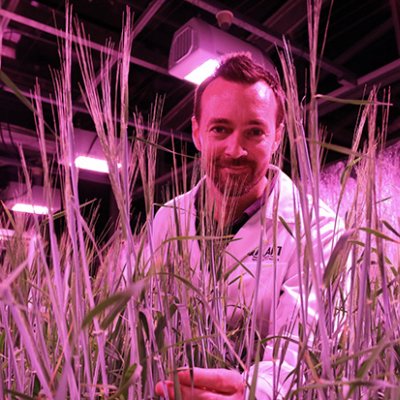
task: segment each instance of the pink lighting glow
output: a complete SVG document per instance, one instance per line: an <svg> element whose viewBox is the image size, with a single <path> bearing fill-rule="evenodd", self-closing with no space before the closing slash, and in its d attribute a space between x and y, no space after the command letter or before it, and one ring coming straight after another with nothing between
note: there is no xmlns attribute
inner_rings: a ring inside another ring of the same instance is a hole
<svg viewBox="0 0 400 400"><path fill-rule="evenodd" d="M184 79L189 81L198 85L202 82L208 77L213 74L217 67L218 67L219 63L217 60L213 59L209 59L203 63L188 74L184 77Z"/></svg>
<svg viewBox="0 0 400 400"><path fill-rule="evenodd" d="M0 55L11 59L15 59L16 57L16 52L15 48L12 48L8 46L4 45L0 48Z"/></svg>
<svg viewBox="0 0 400 400"><path fill-rule="evenodd" d="M17 233L13 230L12 229L0 228L0 242L6 242L13 238L16 234ZM33 236L31 232L27 231L22 233L22 238L27 239L31 239Z"/></svg>
<svg viewBox="0 0 400 400"><path fill-rule="evenodd" d="M8 229L0 229L0 241L3 241L8 240L14 236L15 232L14 230Z"/></svg>
<svg viewBox="0 0 400 400"><path fill-rule="evenodd" d="M400 213L398 205L398 200L400 197L400 140L385 149L377 155L375 171L373 178L376 186L377 200L376 204L380 221L385 221L398 232L400 231ZM361 209L364 207L366 186L365 181L368 177L366 174L365 169L361 167L355 168L356 175L348 179L345 189L342 194L342 187L341 178L346 167L346 161L340 161L325 167L321 174L320 191L320 195L323 200L344 219L350 210L352 210L356 207ZM400 265L400 249L397 243L393 242L386 242L385 257L391 261L393 265ZM390 237L394 238L393 231L389 230L386 226L382 225L382 232ZM365 215L360 214L361 218L356 221L360 226L366 226ZM341 201L339 205L339 197L341 197ZM358 199L355 203L354 199Z"/></svg>
<svg viewBox="0 0 400 400"><path fill-rule="evenodd" d="M109 169L107 161L103 159L93 158L95 157L82 156L78 156L75 160L75 165L77 168L103 173L109 173ZM118 164L118 168L120 168L122 164Z"/></svg>
<svg viewBox="0 0 400 400"><path fill-rule="evenodd" d="M49 210L48 207L39 205L23 203L17 203L12 206L11 210L17 212L22 212L34 214L44 215L49 214Z"/></svg>

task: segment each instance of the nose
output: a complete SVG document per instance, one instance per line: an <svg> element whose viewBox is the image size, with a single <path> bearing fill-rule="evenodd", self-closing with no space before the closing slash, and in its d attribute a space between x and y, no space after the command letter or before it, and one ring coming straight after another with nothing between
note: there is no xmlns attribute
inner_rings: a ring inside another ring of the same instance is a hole
<svg viewBox="0 0 400 400"><path fill-rule="evenodd" d="M245 141L240 132L236 131L232 133L226 138L226 140L225 155L233 159L237 159L247 155L248 153L246 148Z"/></svg>

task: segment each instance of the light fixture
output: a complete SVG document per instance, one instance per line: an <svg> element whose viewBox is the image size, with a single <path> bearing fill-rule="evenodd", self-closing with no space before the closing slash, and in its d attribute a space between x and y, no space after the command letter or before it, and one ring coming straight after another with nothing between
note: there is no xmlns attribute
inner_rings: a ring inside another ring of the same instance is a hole
<svg viewBox="0 0 400 400"><path fill-rule="evenodd" d="M109 173L109 169L107 161L105 159L101 159L87 156L80 155L76 157L74 162L76 167L80 169L83 169L95 172L105 173Z"/></svg>
<svg viewBox="0 0 400 400"><path fill-rule="evenodd" d="M9 209L15 212L32 213L30 214L44 215L60 210L61 206L60 193L59 189L52 189L52 193L51 204L48 204L45 197L44 187L35 185L31 189L31 196L29 196L28 189L25 184L14 182L9 182L8 186L1 192L1 198Z"/></svg>
<svg viewBox="0 0 400 400"><path fill-rule="evenodd" d="M193 70L188 74L184 77L184 79L198 85L199 84L209 76L213 74L216 69L219 65L219 64L218 60L214 59L209 59L203 63Z"/></svg>
<svg viewBox="0 0 400 400"><path fill-rule="evenodd" d="M16 60L16 45L20 42L21 38L21 34L12 29L7 29L3 36L3 41L0 45L0 56Z"/></svg>
<svg viewBox="0 0 400 400"><path fill-rule="evenodd" d="M174 34L169 56L169 73L174 76L198 84L212 74L218 66L222 56L228 53L241 52L249 52L252 56L253 60L275 74L275 68L269 59L257 48L197 18L192 18Z"/></svg>
<svg viewBox="0 0 400 400"><path fill-rule="evenodd" d="M49 208L46 206L36 204L22 203L19 202L14 204L11 208L12 211L19 212L30 213L32 214L45 215L49 214Z"/></svg>
<svg viewBox="0 0 400 400"><path fill-rule="evenodd" d="M2 44L4 45L0 46L0 56L3 56L7 58L15 60L16 58L16 49L9 46Z"/></svg>
<svg viewBox="0 0 400 400"><path fill-rule="evenodd" d="M109 173L109 165L105 158L105 156L100 144L96 133L94 132L79 129L75 129L75 143L76 155L74 161L74 163L77 168L100 173ZM119 169L122 164L118 163L117 165Z"/></svg>

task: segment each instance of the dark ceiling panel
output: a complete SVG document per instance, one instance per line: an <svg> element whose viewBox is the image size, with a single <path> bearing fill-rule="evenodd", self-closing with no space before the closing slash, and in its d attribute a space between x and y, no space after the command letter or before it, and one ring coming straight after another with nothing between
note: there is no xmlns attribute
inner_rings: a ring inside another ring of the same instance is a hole
<svg viewBox="0 0 400 400"><path fill-rule="evenodd" d="M305 94L304 89L308 68L307 51L308 47L306 5L306 0L233 1L193 0L79 0L72 2L74 13L84 25L87 33L96 46L104 49L107 38L118 44L125 7L129 6L133 12L137 30L133 45L129 97L132 115L136 108L146 114L158 94L165 95L164 116L161 135L164 145L170 145L170 136L181 137L186 141L190 140L190 119L192 112L194 86L167 74L169 50L174 32L191 18L196 16L216 26L215 12L225 8L234 12L235 20L228 33L255 45L277 63L278 59L274 42L281 42L283 34L293 45L301 97ZM347 98L360 97L365 89L375 84L391 85L392 101L390 139L399 138L398 122L400 95L399 4L397 0L335 0L331 10L331 1L325 0L322 7L320 37L322 42L326 22L330 17L318 92ZM37 76L40 82L46 115L51 119L52 85L50 69L59 67L56 27L64 29L65 0L14 0L1 2L0 17L9 16L10 20L5 26L3 44L15 50L16 59L2 57L2 69L16 84L25 95L29 96ZM320 101L321 123L325 125L333 143L350 146L358 108ZM3 127L24 127L23 137L35 137L32 113L18 101L9 88L0 84L0 122ZM83 106L78 84L81 80L76 56L73 54L73 97L75 101L74 123L78 127L90 130L95 129ZM2 178L7 179L7 160L13 172L18 162L14 144L0 139L0 163L3 173ZM161 156L158 171L158 182L165 182L170 172L170 156ZM38 164L38 153L30 148L29 159L33 166ZM92 52L96 70L100 69L100 54L95 48ZM333 160L339 156L330 152L328 159ZM92 179L88 173L82 179Z"/></svg>

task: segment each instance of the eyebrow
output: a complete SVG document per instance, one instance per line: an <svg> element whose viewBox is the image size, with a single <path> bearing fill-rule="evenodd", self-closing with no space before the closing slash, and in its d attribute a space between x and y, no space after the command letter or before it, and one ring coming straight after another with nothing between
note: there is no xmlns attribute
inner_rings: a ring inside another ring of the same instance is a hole
<svg viewBox="0 0 400 400"><path fill-rule="evenodd" d="M229 124L233 123L228 119L224 118L213 118L207 122L209 123L208 124ZM246 125L253 125L264 126L265 124L265 122L259 119L252 119L247 122Z"/></svg>
<svg viewBox="0 0 400 400"><path fill-rule="evenodd" d="M246 123L249 125L258 125L265 126L265 121L258 119L254 119L249 121Z"/></svg>
<svg viewBox="0 0 400 400"><path fill-rule="evenodd" d="M231 121L225 118L212 118L212 119L208 121L208 125L213 124L231 124Z"/></svg>

